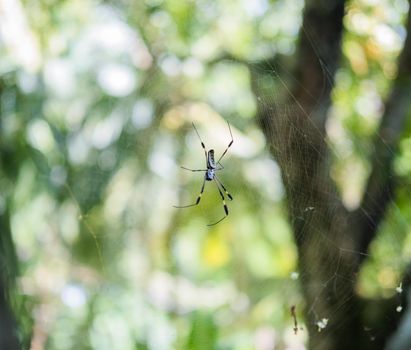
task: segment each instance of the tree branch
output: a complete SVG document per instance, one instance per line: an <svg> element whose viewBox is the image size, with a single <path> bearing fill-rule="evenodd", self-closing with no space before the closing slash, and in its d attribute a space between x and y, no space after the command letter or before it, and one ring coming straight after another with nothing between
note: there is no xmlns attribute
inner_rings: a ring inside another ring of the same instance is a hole
<svg viewBox="0 0 411 350"><path fill-rule="evenodd" d="M411 11L409 11L406 27L407 29L407 36L402 53L399 58L398 75L394 81L391 93L386 103L386 106L378 132L374 140L374 150L371 160L371 171L360 207L353 216L355 224L359 225L359 231L358 246L360 251L366 252L369 245L375 236L378 226L382 220L387 207L393 199L393 193L395 185L395 179L392 168L394 159L400 138L411 104Z"/></svg>
<svg viewBox="0 0 411 350"><path fill-rule="evenodd" d="M343 30L344 0L307 0L304 10L303 23L300 35L300 41L297 53L298 61L296 69L296 79L301 82L295 91L295 95L300 103L306 110L315 124L320 130L324 129L327 115L326 112L330 104L330 92L333 86L334 74L339 64L339 60L341 55L341 39ZM311 110L320 109L318 113L311 113Z"/></svg>

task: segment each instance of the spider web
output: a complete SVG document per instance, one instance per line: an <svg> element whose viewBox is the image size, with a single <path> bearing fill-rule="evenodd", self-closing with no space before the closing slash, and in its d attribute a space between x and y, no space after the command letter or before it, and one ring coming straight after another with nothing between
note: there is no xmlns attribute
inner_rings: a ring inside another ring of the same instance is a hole
<svg viewBox="0 0 411 350"><path fill-rule="evenodd" d="M305 305L299 283L319 271L320 260L297 270L297 252L293 242L289 222L301 221L304 225L315 226L321 219L303 190L291 194L306 204L302 213L292 215L286 209L285 194L277 161L287 161L287 154L279 154L284 159L273 159L265 148L265 140L250 112L248 118L240 118L229 108L235 100L254 99L250 91L230 99L213 96L205 103L197 100L174 102L173 106L155 110L151 101L162 100L162 90L156 88L157 76L165 72L172 76L176 63L169 57L161 57L158 68L141 77L141 93L117 102L113 100L89 108L95 112L86 118L84 110L90 101L75 103L53 96L48 108L53 109L57 99L67 110L67 130L59 134L56 129L60 121L48 120L66 152L58 155L73 166L70 173L53 157L44 161L34 158L35 170L28 164L26 173L34 172L53 189L36 197L13 216L13 227L21 261L26 262L33 256L38 257L39 266L33 267L34 276L22 281L24 291L39 297L43 304L36 315L37 335L50 334L50 345L57 349L75 347L66 334L87 334L85 342L92 348L133 348L135 343L155 350L186 346L185 337L195 339L197 331L213 339L214 329L220 329L219 346L230 348L254 347L259 350L273 347L302 349L308 337L302 314L307 310L319 332L342 325L335 322L334 315L323 314L318 310L329 286L347 285L338 307L348 314L357 311L348 309L351 287L355 284L359 294L366 297L388 298L398 294L398 303L392 306L402 313L402 275L408 261L403 243L410 230L407 210L393 202L369 253L351 250L320 232L311 238L316 246L328 245L337 248L338 255L327 255L326 261L334 270L329 279L316 286L317 296L311 304ZM344 130L337 106L333 105L329 117L325 142L332 154L332 170L344 202L350 210L356 207L367 174L367 163L358 159L368 157L370 142L358 143ZM258 72L256 97L258 106L285 124L296 111L312 117L302 106L285 104L285 100L293 100L291 86L297 82L281 64L267 62L267 68ZM200 191L202 175L179 170L180 165L195 168L204 166L204 153L190 122L195 122L207 149L216 149L217 159L227 146L230 137L226 121L232 126L234 143L223 162L225 169L218 175L235 200L228 201L230 216L210 230L206 225L224 214L221 199L213 183L208 184L198 207L177 211L171 205L192 203ZM339 272L346 255L356 258L366 256L360 279ZM355 185L356 196L346 192L349 184L336 176L344 167L361 170ZM35 135L43 135L48 126L29 122L27 134L32 147L46 154ZM88 38L97 34L92 32L73 49L73 61L87 61ZM50 265L61 267L48 275L51 286L41 289L35 282L44 270L51 271ZM89 306L79 309L89 316L88 324L72 310L73 300ZM317 58L323 69L324 92L332 81L326 63ZM378 337L381 331L364 322L363 327L372 341ZM237 69L238 62L229 60L227 64L216 67L217 77L222 70ZM334 92L348 79L342 68L337 74ZM321 153L309 140L300 153ZM100 16L110 28L113 15L105 8ZM39 219L30 225L24 224L31 209ZM399 162L397 172L407 174L406 164ZM38 236L43 244L34 248L29 245ZM48 300L57 295L63 300L54 304ZM112 333L112 329L122 329L122 338ZM304 128L295 130L304 138ZM324 191L334 197L335 193L324 187ZM328 210L331 218L335 213L335 207ZM222 91L227 87L219 76ZM350 238L350 232L346 232L341 239ZM311 44L315 49L316 39L311 37ZM25 192L22 184L16 193ZM57 196L65 197L62 203L58 202ZM274 138L278 130L270 130ZM347 148L347 142L356 146Z"/></svg>
<svg viewBox="0 0 411 350"><path fill-rule="evenodd" d="M328 298L327 290L330 285L337 289L337 280L343 280L347 290L339 293L347 296L338 301L338 309L347 315L360 311L347 307L351 306L348 302L352 298L349 285L353 285L356 292L363 297L388 298L397 295L397 303L392 306L398 314L404 311L403 278L408 263L402 245L410 228L406 215L394 200L387 209L386 216L368 252L357 251L346 247L342 242L351 240L349 229L337 241L320 231L311 237L314 246L323 247L328 245L337 248L338 255L328 254L321 263L336 267L334 273L322 285L313 287L319 290L313 303L305 306L307 313L313 315L318 332L322 332L329 327L337 328L342 325L334 323L333 315L320 314L317 310L319 300ZM267 62L269 68L258 72L261 77L256 80L258 102L263 114L267 114L276 119L276 125L289 123L289 117L294 113L303 113L317 131L318 138L324 134L318 129L309 112L305 111L289 87L298 83L280 63ZM343 121L336 106L332 104L327 120L325 142L332 156L331 175L339 188L340 194L326 188L322 189L333 197L337 195L341 196L347 209L354 210L358 207L368 172L364 171L358 175L359 178L352 180L357 182L357 192L351 200L344 187L347 183L338 178L333 177L333 169L344 167L352 167L353 160L346 156L348 151L365 161L370 154L370 145L375 135L347 151L347 143L355 143L355 136L344 130ZM294 190L290 195L307 204L302 213L289 213L291 222L300 220L306 225L320 226L317 220L323 220L320 216L316 218L316 205L311 206L305 190ZM318 62L323 72L323 88L325 94L328 86L334 91L339 89L339 83L347 75L345 66L337 71L335 86L326 65L317 54ZM303 281L307 276L316 274L319 264L304 265L292 277ZM306 137L304 127L297 131L306 141L305 150L301 148L302 154L316 153L322 157L322 151ZM376 341L382 330L364 322L363 331L368 334L370 342ZM352 256L351 278L345 273L341 275L340 270L343 255L345 264L351 260L345 256ZM361 256L365 257L365 262L361 267L359 280L354 261ZM289 153L276 152L276 161L288 162ZM303 32L309 39L314 51L318 51L314 38L310 38L309 30L303 27ZM330 208L326 213L331 217L338 215L337 208ZM267 132L272 134L271 140L278 136L278 131L272 129ZM379 120L382 111L371 117ZM406 169L397 168L396 172L405 173ZM267 84L267 76L271 76L271 82ZM377 285L370 288L370 280ZM396 152L386 145L390 153ZM297 236L297 240L305 238ZM294 123L293 128L299 128ZM287 105L287 100L292 102ZM323 241L328 241L324 246ZM391 321L396 316L391 316Z"/></svg>

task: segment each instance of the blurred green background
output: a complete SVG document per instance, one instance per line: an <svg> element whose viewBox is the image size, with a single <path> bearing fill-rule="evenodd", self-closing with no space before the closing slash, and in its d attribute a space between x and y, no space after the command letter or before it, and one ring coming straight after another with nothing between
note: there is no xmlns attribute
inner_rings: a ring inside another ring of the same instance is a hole
<svg viewBox="0 0 411 350"><path fill-rule="evenodd" d="M305 306L299 291L296 252L286 212L279 168L266 150L264 137L254 118L258 102L264 109L264 100L282 98L284 87L273 76L287 72L287 67L266 66L253 88L247 63L294 54L304 1L236 0L202 1L160 0L132 1L50 0L34 1L4 0L0 2L0 70L1 128L0 211L9 221L18 261L18 277L11 300L21 328L20 337L34 349L197 349L303 349L308 335L302 330L295 336L289 307L296 305L298 322L304 327L301 312ZM405 0L351 0L345 20L344 59L337 75L328 127L329 143L334 152L333 174L347 206L356 208L368 170L369 145L382 112L381 105L396 70L396 60L406 34L402 24L409 7ZM400 274L411 254L409 187L411 183L411 135L407 133L396 161L397 172L406 185L397 197L361 276L360 292L368 296L392 296L401 281ZM178 167L203 168L205 155L190 123L195 122L205 145L220 154L231 140L226 121L231 123L235 143L223 161L225 168L219 176L233 196L229 217L214 227L205 226L223 216L222 202L214 185L208 183L200 206L188 209L176 209L172 206L193 203L201 188L202 174L186 172Z"/></svg>

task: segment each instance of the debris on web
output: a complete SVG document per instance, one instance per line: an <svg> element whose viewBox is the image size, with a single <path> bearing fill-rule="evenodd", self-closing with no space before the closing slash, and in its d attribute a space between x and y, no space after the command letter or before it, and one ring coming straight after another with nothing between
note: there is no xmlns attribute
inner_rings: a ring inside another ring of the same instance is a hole
<svg viewBox="0 0 411 350"><path fill-rule="evenodd" d="M290 278L293 280L297 280L299 277L299 273L295 271L290 274Z"/></svg>
<svg viewBox="0 0 411 350"><path fill-rule="evenodd" d="M316 324L318 328L318 332L320 332L324 329L325 329L327 325L329 320L326 318L322 318L321 320L316 323Z"/></svg>

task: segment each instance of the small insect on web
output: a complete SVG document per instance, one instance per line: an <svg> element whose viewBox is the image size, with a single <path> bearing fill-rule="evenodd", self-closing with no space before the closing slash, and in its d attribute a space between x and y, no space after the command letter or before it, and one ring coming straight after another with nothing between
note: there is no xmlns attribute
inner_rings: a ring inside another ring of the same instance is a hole
<svg viewBox="0 0 411 350"><path fill-rule="evenodd" d="M224 206L225 216L220 219L216 222L206 226L212 226L217 224L226 218L229 214L228 208L225 199L224 193L231 201L234 198L229 194L227 190L216 174L216 172L224 169L223 165L220 162L226 154L228 150L233 144L233 138L231 128L229 123L227 122L229 128L231 139L227 147L220 157L217 162L215 162L214 153L214 149L207 150L204 143L201 138L193 122L192 124L194 129L201 143L201 145L204 151L206 163L206 169L190 169L182 166L181 168L192 172L205 172L204 177L200 193L197 198L195 203L183 206L173 206L176 208L186 208L198 205L200 202L202 195L204 191L206 181L214 181L220 194Z"/></svg>

